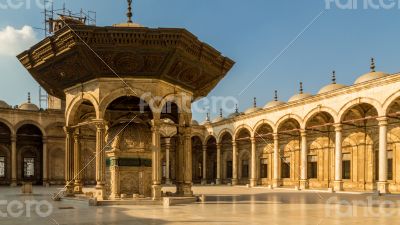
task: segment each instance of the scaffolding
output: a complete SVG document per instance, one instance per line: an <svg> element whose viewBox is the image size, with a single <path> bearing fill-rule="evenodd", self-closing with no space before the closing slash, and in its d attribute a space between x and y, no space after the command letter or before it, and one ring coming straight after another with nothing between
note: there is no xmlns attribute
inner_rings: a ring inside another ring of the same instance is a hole
<svg viewBox="0 0 400 225"><path fill-rule="evenodd" d="M44 28L39 28L44 31L44 33L45 37L46 37L52 34L56 31L54 22L58 20L58 19L54 17L62 17L72 19L78 21L80 21L82 24L94 26L96 25L96 19L97 16L95 11L86 11L81 8L80 12L79 13L75 13L70 10L66 8L65 1L63 4L62 8L56 9L54 7L54 1L52 0L43 0L44 9L43 13L44 17Z"/></svg>

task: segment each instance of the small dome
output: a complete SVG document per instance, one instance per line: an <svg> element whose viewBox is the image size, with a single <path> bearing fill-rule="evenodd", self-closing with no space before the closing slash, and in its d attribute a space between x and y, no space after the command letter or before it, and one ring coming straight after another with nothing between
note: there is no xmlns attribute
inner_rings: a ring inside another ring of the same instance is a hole
<svg viewBox="0 0 400 225"><path fill-rule="evenodd" d="M238 105L236 105L235 112L230 114L229 114L228 118L233 118L241 115L244 113L240 113L239 110Z"/></svg>
<svg viewBox="0 0 400 225"><path fill-rule="evenodd" d="M252 107L248 109L244 112L246 114L250 114L257 111L261 110L261 108L257 107Z"/></svg>
<svg viewBox="0 0 400 225"><path fill-rule="evenodd" d="M271 101L264 106L264 109L271 108L272 108L279 105L285 104L285 102L279 101L278 98L278 92L279 91L275 90L274 100L272 101Z"/></svg>
<svg viewBox="0 0 400 225"><path fill-rule="evenodd" d="M35 104L31 103L27 102L29 103L24 103L19 106L20 111L21 110L32 111L39 111L38 105L37 107Z"/></svg>
<svg viewBox="0 0 400 225"><path fill-rule="evenodd" d="M253 107L247 109L244 113L245 114L250 114L257 111L261 110L261 108L257 107L257 102L255 96L253 102Z"/></svg>
<svg viewBox="0 0 400 225"><path fill-rule="evenodd" d="M357 84L365 82L376 79L384 77L388 75L387 73L381 72L372 72L365 74L361 76L356 80L354 84Z"/></svg>
<svg viewBox="0 0 400 225"><path fill-rule="evenodd" d="M321 90L317 93L320 94L326 93L328 92L342 88L347 87L346 85L338 84L330 84L320 89Z"/></svg>
<svg viewBox="0 0 400 225"><path fill-rule="evenodd" d="M221 121L225 119L223 116L223 112L221 107L219 117L216 118L212 120L212 123L216 123Z"/></svg>
<svg viewBox="0 0 400 225"><path fill-rule="evenodd" d="M10 104L9 106L5 101L0 100L0 108L11 108Z"/></svg>
<svg viewBox="0 0 400 225"><path fill-rule="evenodd" d="M300 90L299 94L297 94L291 97L288 102L292 102L303 99L309 97L313 96L312 95L308 93L303 93L303 84L304 83L300 82Z"/></svg>
<svg viewBox="0 0 400 225"><path fill-rule="evenodd" d="M194 120L191 121L193 122L191 122L193 126L198 126L199 125L198 121Z"/></svg>
<svg viewBox="0 0 400 225"><path fill-rule="evenodd" d="M238 112L234 112L234 113L229 114L228 118L232 118L242 115L242 114Z"/></svg>
<svg viewBox="0 0 400 225"><path fill-rule="evenodd" d="M276 100L272 100L274 101L271 101L264 106L264 109L271 108L272 108L279 105L285 104L285 102L280 101Z"/></svg>
<svg viewBox="0 0 400 225"><path fill-rule="evenodd" d="M361 76L356 80L354 84L357 84L365 82L376 79L384 77L388 75L388 74L383 72L379 72L375 71L375 63L374 58L371 58L371 67L370 65L371 72L365 74Z"/></svg>
<svg viewBox="0 0 400 225"><path fill-rule="evenodd" d="M35 104L31 103L31 99L29 91L28 94L28 101L25 103L22 104L17 108L21 110L32 111L39 111L40 109Z"/></svg>
<svg viewBox="0 0 400 225"><path fill-rule="evenodd" d="M222 117L218 116L220 117L215 118L212 122L212 123L216 123L224 120L226 118Z"/></svg>

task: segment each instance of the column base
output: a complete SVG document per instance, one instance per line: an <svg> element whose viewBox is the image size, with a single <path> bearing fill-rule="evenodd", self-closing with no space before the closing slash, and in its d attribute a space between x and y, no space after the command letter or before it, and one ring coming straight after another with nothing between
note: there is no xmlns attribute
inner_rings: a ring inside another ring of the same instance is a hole
<svg viewBox="0 0 400 225"><path fill-rule="evenodd" d="M80 181L76 182L74 184L74 193L77 194L82 194L83 192L82 188L83 189L82 185Z"/></svg>
<svg viewBox="0 0 400 225"><path fill-rule="evenodd" d="M220 185L221 183L221 179L216 179L216 185Z"/></svg>
<svg viewBox="0 0 400 225"><path fill-rule="evenodd" d="M201 185L207 185L207 180L206 179L202 179L201 181Z"/></svg>
<svg viewBox="0 0 400 225"><path fill-rule="evenodd" d="M161 192L161 185L152 185L152 199L155 200L161 200L162 195Z"/></svg>
<svg viewBox="0 0 400 225"><path fill-rule="evenodd" d="M343 191L344 190L343 187L343 181L334 181L334 191Z"/></svg>
<svg viewBox="0 0 400 225"><path fill-rule="evenodd" d="M185 183L183 186L183 193L184 197L191 197L193 196L192 185L191 183Z"/></svg>
<svg viewBox="0 0 400 225"><path fill-rule="evenodd" d="M17 181L18 180L12 180L10 186L13 187L17 187L18 186Z"/></svg>
<svg viewBox="0 0 400 225"><path fill-rule="evenodd" d="M96 200L105 200L106 198L106 193L105 186L102 184L97 184L95 188L95 190L94 197L98 199Z"/></svg>
<svg viewBox="0 0 400 225"><path fill-rule="evenodd" d="M304 190L309 189L309 181L307 180L300 180L299 184L300 182L300 190Z"/></svg>
<svg viewBox="0 0 400 225"><path fill-rule="evenodd" d="M282 181L279 179L274 179L273 182L272 187L275 188L282 186Z"/></svg>
<svg viewBox="0 0 400 225"><path fill-rule="evenodd" d="M165 184L168 185L172 185L172 180L170 179L166 179Z"/></svg>
<svg viewBox="0 0 400 225"><path fill-rule="evenodd" d="M384 194L388 194L389 192L389 183L387 182L377 182L377 191L378 189L379 193Z"/></svg>
<svg viewBox="0 0 400 225"><path fill-rule="evenodd" d="M67 197L72 197L76 196L74 194L74 189L72 185L67 185L65 188L64 196Z"/></svg>
<svg viewBox="0 0 400 225"><path fill-rule="evenodd" d="M250 179L250 187L256 187L257 185L257 179Z"/></svg>
<svg viewBox="0 0 400 225"><path fill-rule="evenodd" d="M234 178L233 178L231 182L232 182L232 186L234 186L238 185L238 179Z"/></svg>

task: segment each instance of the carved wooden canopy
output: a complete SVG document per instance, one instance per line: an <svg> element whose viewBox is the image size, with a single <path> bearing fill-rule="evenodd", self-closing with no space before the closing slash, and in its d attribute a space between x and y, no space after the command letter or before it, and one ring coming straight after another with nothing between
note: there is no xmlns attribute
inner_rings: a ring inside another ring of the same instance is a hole
<svg viewBox="0 0 400 225"><path fill-rule="evenodd" d="M180 86L194 93L194 97L206 96L233 66L234 62L207 44L200 41L192 34L185 29L169 28L159 28L155 29L143 27L102 27L72 24L59 30L52 36L46 38L28 50L17 56L20 61L31 74L37 82L45 88L48 93L62 99L65 98L64 90L68 88L93 79L105 77L110 78L117 77L115 73L124 78L147 78L160 79Z"/></svg>

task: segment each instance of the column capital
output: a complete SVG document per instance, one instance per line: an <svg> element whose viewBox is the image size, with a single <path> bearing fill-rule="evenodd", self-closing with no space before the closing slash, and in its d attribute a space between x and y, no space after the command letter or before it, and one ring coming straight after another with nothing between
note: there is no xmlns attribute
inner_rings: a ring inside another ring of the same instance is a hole
<svg viewBox="0 0 400 225"><path fill-rule="evenodd" d="M273 138L274 140L278 140L279 138L279 134L277 133L273 133Z"/></svg>
<svg viewBox="0 0 400 225"><path fill-rule="evenodd" d="M306 137L307 135L307 130L305 129L301 129L300 132L301 137Z"/></svg>
<svg viewBox="0 0 400 225"><path fill-rule="evenodd" d="M17 141L17 137L14 133L12 136L11 134L11 142L16 142Z"/></svg>
<svg viewBox="0 0 400 225"><path fill-rule="evenodd" d="M170 146L171 145L170 141L171 143L171 139L172 138L168 137L164 139L165 141L165 145Z"/></svg>
<svg viewBox="0 0 400 225"><path fill-rule="evenodd" d="M217 143L216 145L217 149L221 149L222 145L221 143Z"/></svg>
<svg viewBox="0 0 400 225"><path fill-rule="evenodd" d="M48 137L47 136L43 136L42 138L42 142L43 144L47 144L48 142Z"/></svg>
<svg viewBox="0 0 400 225"><path fill-rule="evenodd" d="M94 123L97 129L105 129L106 124L105 121L100 119L101 120L93 120Z"/></svg>
<svg viewBox="0 0 400 225"><path fill-rule="evenodd" d="M377 119L379 127L380 126L387 126L388 124L388 117L380 117L378 118Z"/></svg>
<svg viewBox="0 0 400 225"><path fill-rule="evenodd" d="M250 140L252 144L256 142L256 138L254 137L250 137Z"/></svg>
<svg viewBox="0 0 400 225"><path fill-rule="evenodd" d="M207 151L207 145L202 145L202 149L203 151Z"/></svg>
<svg viewBox="0 0 400 225"><path fill-rule="evenodd" d="M232 146L237 146L237 143L234 139L232 142Z"/></svg>
<svg viewBox="0 0 400 225"><path fill-rule="evenodd" d="M341 124L336 124L334 125L335 131L336 132L341 132L343 128L343 125Z"/></svg>
<svg viewBox="0 0 400 225"><path fill-rule="evenodd" d="M66 134L72 134L74 130L73 128L68 126L64 126L63 129Z"/></svg>

